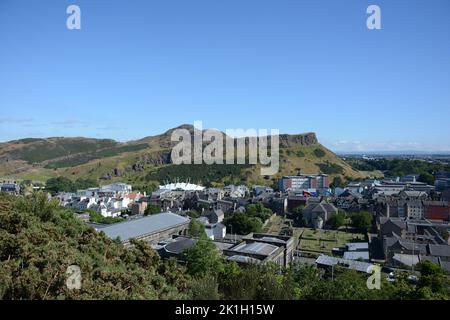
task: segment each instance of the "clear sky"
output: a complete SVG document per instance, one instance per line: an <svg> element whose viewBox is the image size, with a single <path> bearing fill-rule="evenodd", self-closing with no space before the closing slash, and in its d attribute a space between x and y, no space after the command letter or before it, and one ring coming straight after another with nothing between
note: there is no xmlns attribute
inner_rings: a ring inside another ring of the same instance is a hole
<svg viewBox="0 0 450 320"><path fill-rule="evenodd" d="M48 1L0 0L0 141L29 137L72 136L107 137L123 141L160 133L179 124L202 120L205 127L224 130L228 128L274 128L286 133L316 132L322 143L335 151L376 150L405 150L450 151L450 1L446 0L182 0L58 0ZM368 4L380 5L382 30L368 30L366 26ZM72 3L81 7L81 30L68 30L66 9Z"/></svg>

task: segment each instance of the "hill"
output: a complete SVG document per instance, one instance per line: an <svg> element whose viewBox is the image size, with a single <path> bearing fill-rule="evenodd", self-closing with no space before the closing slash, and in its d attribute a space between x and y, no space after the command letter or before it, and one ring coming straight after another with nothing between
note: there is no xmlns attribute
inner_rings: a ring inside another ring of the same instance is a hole
<svg viewBox="0 0 450 320"><path fill-rule="evenodd" d="M193 134L194 128L190 125L181 125L162 134L124 143L109 139L77 138L54 137L45 139L37 139L31 138L11 141L0 144L0 177L5 179L46 181L49 177L64 176L73 179L87 177L97 179L102 184L120 180L134 184L142 185L152 181L164 182L164 180L189 179L193 182L206 184L218 182L239 183L262 183L273 182L282 175L297 174L301 169L301 173L324 173L333 176L360 178L364 175L353 168L339 157L319 143L314 132L294 135L281 134L279 138L280 144L280 171L276 176L261 177L259 165L184 165L176 166L171 163L171 148L177 144L171 141L172 132L176 129L186 129Z"/></svg>

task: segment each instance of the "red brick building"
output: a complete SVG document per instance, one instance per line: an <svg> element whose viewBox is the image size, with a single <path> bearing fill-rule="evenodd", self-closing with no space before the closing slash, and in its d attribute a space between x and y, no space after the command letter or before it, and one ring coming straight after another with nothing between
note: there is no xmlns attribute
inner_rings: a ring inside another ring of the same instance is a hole
<svg viewBox="0 0 450 320"><path fill-rule="evenodd" d="M445 201L424 201L424 215L426 219L435 220L440 220L449 221L450 214L450 210L449 203Z"/></svg>

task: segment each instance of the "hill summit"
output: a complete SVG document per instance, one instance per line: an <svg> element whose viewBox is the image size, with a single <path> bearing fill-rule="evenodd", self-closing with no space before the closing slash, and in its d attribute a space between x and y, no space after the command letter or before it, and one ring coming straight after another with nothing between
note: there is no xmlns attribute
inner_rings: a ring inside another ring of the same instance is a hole
<svg viewBox="0 0 450 320"><path fill-rule="evenodd" d="M191 134L195 131L193 125L183 124L158 135L145 137L141 139L125 142L120 142L110 139L99 139L79 137L74 137L29 138L0 143L0 179L26 179L44 181L50 177L65 176L73 179L88 177L98 179L99 183L119 180L127 182L144 184L150 181L164 181L174 179L189 179L194 182L201 183L219 183L225 181L231 183L264 183L266 179L275 180L283 175L293 175L301 171L305 173L323 173L335 176L362 177L361 173L353 169L345 162L335 154L320 144L315 133L311 132L302 134L280 134L280 172L275 176L262 178L258 173L258 165L232 165L192 166L188 165L174 166L171 161L171 150L176 143L171 141L172 132L177 129L187 129Z"/></svg>

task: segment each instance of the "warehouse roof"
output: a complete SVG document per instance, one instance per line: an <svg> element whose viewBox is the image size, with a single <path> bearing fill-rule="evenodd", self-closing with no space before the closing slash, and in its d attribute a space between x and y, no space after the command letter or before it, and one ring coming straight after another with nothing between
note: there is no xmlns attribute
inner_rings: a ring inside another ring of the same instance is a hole
<svg viewBox="0 0 450 320"><path fill-rule="evenodd" d="M366 262L356 261L338 258L330 256L324 255L322 254L317 258L316 263L317 265L332 266L339 265L344 266L350 269L362 272L371 273L372 267L373 269L373 264L368 263Z"/></svg>
<svg viewBox="0 0 450 320"><path fill-rule="evenodd" d="M158 232L175 227L182 224L189 222L189 219L173 213L167 212L127 221L115 224L105 227L101 229L108 237L114 239L118 237L123 241L127 241L132 238L138 238Z"/></svg>
<svg viewBox="0 0 450 320"><path fill-rule="evenodd" d="M261 255L268 256L278 249L279 247L270 244L257 242L253 242L251 243L244 243L240 245L233 249L235 251L244 253L257 254Z"/></svg>

